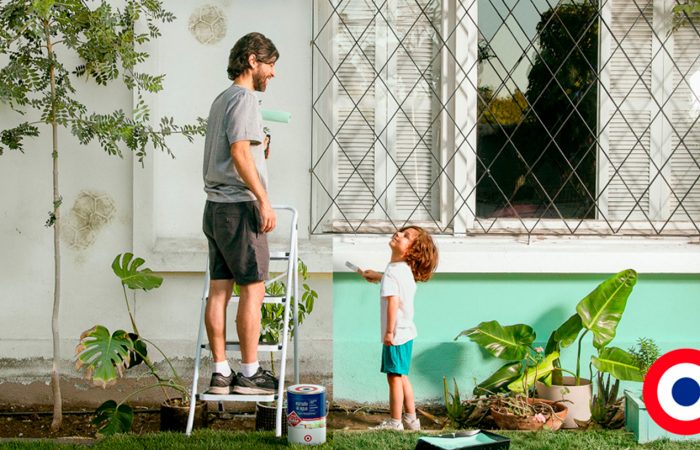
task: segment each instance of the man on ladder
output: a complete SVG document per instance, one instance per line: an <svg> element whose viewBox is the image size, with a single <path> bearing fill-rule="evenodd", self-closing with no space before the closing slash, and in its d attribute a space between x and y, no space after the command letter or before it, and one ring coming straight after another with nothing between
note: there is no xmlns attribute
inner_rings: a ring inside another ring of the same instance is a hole
<svg viewBox="0 0 700 450"><path fill-rule="evenodd" d="M268 278L269 252L266 234L276 227L276 217L267 194L266 144L269 140L264 133L258 99L253 91L265 91L268 82L274 75L274 65L280 55L273 43L260 33L249 33L237 41L230 53L227 71L233 84L214 99L209 115L205 143L203 171L204 187L207 196L203 221L203 230L208 239L210 283L205 315L205 324L214 363L214 367L208 394L271 394L276 392L278 382L269 371L262 369L258 363L257 350L260 333L261 308L265 293L264 280ZM236 322L241 351L241 372L237 375L230 367L226 357L226 312L228 303L231 298L234 281L240 288L240 300L237 311Z"/></svg>

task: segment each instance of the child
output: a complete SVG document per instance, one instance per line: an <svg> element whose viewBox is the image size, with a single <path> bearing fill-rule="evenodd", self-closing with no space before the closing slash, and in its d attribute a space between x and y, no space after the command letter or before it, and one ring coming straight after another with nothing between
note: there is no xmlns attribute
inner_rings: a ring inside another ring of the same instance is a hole
<svg viewBox="0 0 700 450"><path fill-rule="evenodd" d="M412 386L407 376L409 371L413 340L417 334L413 320L414 310L413 301L416 288L416 281L427 281L432 275L438 263L438 251L432 239L426 231L416 226L408 226L395 233L389 243L391 250L391 259L383 275L372 270L365 270L361 274L367 281L375 283L381 281L380 295L381 311L381 333L383 345L381 371L387 374L391 419L386 420L373 429L390 429L403 430L404 426L411 430L420 430L420 423L416 415Z"/></svg>

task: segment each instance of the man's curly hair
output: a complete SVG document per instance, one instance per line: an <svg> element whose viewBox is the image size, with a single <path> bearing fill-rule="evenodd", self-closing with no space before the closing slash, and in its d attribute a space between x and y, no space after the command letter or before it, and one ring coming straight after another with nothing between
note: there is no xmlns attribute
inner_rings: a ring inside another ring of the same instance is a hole
<svg viewBox="0 0 700 450"><path fill-rule="evenodd" d="M401 229L402 232L408 229L414 229L418 233L416 238L411 245L405 256L405 260L411 269L415 280L424 282L429 280L432 276L437 267L439 257L437 247L429 234L422 228L418 226L406 226Z"/></svg>
<svg viewBox="0 0 700 450"><path fill-rule="evenodd" d="M279 57L279 53L272 41L260 33L252 32L242 37L238 40L230 51L228 67L227 68L228 78L233 80L243 73L251 67L248 60L249 55L254 54L257 61L265 63L274 63Z"/></svg>

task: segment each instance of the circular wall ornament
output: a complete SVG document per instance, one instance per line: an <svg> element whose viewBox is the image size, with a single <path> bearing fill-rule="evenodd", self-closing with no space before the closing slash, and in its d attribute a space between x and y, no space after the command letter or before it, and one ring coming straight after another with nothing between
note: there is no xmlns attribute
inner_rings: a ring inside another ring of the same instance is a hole
<svg viewBox="0 0 700 450"><path fill-rule="evenodd" d="M206 5L196 9L190 16L189 21L189 30L196 39L201 43L207 45L215 44L223 39L226 34L226 18L222 9L214 5Z"/></svg>

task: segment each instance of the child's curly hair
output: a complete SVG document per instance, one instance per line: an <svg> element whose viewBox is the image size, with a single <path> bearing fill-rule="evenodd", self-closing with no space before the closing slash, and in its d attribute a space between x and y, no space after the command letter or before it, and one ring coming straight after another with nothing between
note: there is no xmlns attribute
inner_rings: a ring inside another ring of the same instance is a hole
<svg viewBox="0 0 700 450"><path fill-rule="evenodd" d="M438 250L430 235L422 227L412 225L401 228L402 232L408 229L412 229L416 230L418 234L405 256L405 260L411 269L415 280L418 281L428 281L432 276L438 265Z"/></svg>

